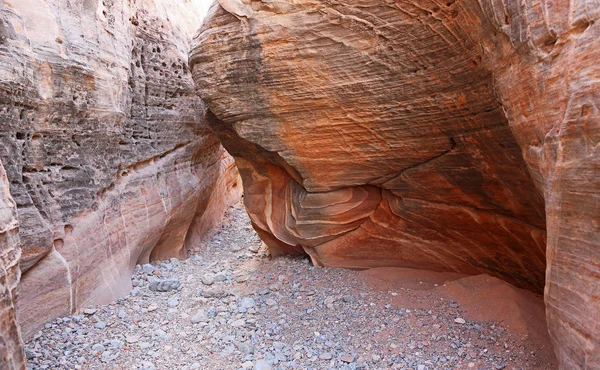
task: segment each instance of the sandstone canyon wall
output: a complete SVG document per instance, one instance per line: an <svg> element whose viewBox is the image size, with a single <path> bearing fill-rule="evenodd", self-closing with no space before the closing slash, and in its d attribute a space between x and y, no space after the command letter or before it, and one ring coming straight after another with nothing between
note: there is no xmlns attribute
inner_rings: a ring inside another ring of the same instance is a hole
<svg viewBox="0 0 600 370"><path fill-rule="evenodd" d="M8 182L4 168L0 162L0 369L7 370L25 369L25 358L22 346L20 330L16 320L15 305L17 289L20 277L19 260L21 253L19 242L18 223L15 204L10 194Z"/></svg>
<svg viewBox="0 0 600 370"><path fill-rule="evenodd" d="M22 252L20 262L23 273L18 296L18 316L26 337L47 320L74 312L87 305L105 303L130 292L131 274L136 264L168 257L182 257L201 242L220 219L226 207L239 198L238 177L233 161L206 125L203 104L195 94L187 63L189 43L202 19L196 1L139 0L67 1L57 0L0 0L0 158L6 169L12 195L17 204Z"/></svg>
<svg viewBox="0 0 600 370"><path fill-rule="evenodd" d="M600 267L600 153L600 98L600 3L594 0L464 0L264 1L218 0L194 42L190 63L198 91L213 113L211 124L230 153L234 156L244 183L245 203L256 229L273 253L307 253L318 265L357 268L380 266L403 266L472 273L490 273L521 287L544 292L550 331L562 369L600 368Z"/></svg>

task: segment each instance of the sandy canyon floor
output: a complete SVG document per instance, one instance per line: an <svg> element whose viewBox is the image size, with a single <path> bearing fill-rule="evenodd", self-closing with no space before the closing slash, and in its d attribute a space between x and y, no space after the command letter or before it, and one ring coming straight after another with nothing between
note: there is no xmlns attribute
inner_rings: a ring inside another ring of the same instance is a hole
<svg viewBox="0 0 600 370"><path fill-rule="evenodd" d="M153 265L138 266L132 278L135 287L130 295L108 305L87 308L80 314L55 320L28 341L26 350L30 369L310 369L555 369L556 365L547 334L541 297L515 288L497 279L485 275L473 276L394 268L385 268L362 271L316 268L306 258L278 258L271 260L252 228L242 205L238 204L229 210L221 231L203 249L202 253L183 261L173 260Z"/></svg>

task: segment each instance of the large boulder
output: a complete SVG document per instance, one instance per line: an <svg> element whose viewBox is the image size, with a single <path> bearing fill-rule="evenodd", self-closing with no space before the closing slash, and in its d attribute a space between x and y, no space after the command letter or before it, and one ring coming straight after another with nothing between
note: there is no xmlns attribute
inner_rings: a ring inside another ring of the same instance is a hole
<svg viewBox="0 0 600 370"><path fill-rule="evenodd" d="M262 1L218 0L195 40L189 63L199 92L213 114L210 122L227 149L235 158L244 183L245 203L256 229L273 253L307 253L317 265L357 268L400 266L495 275L518 286L545 293L549 328L563 369L600 367L600 301L598 264L600 260L600 123L599 119L600 63L600 3L592 0L568 1L467 0L333 1Z"/></svg>
<svg viewBox="0 0 600 370"><path fill-rule="evenodd" d="M0 370L18 370L25 369L25 358L21 338L21 332L16 320L15 305L18 285L20 277L19 260L21 253L19 244L18 223L16 212L16 206L10 194L7 177L1 162L0 163Z"/></svg>
<svg viewBox="0 0 600 370"><path fill-rule="evenodd" d="M220 219L226 207L240 197L235 166L205 122L203 102L195 95L187 61L189 43L202 16L198 2L153 0L131 1L104 1L21 0L0 2L0 158L4 163L19 216L23 274L18 301L18 315L26 337L49 319L72 313L87 305L105 303L128 293L131 288L131 274L136 264L169 257L185 257L188 250L199 246Z"/></svg>

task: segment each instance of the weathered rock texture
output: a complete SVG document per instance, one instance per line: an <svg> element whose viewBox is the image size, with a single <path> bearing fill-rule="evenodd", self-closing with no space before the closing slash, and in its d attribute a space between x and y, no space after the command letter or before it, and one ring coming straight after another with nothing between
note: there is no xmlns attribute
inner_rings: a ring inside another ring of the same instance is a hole
<svg viewBox="0 0 600 370"><path fill-rule="evenodd" d="M15 304L17 289L20 277L19 260L21 253L19 244L18 223L16 212L16 206L10 194L8 182L4 168L0 161L0 370L8 370L25 369L25 358L22 345L20 330L15 317Z"/></svg>
<svg viewBox="0 0 600 370"><path fill-rule="evenodd" d="M187 249L197 246L221 217L224 210L238 195L236 166L204 122L204 106L195 94L187 63L189 43L201 18L194 2L153 0L130 1L120 0L88 1L0 0L0 155L10 181L10 189L18 208L22 249L21 265L23 275L18 302L18 315L26 337L47 320L76 311L86 305L106 302L127 293L131 288L131 274L136 263L168 257L184 257Z"/></svg>
<svg viewBox="0 0 600 370"><path fill-rule="evenodd" d="M563 369L600 368L600 237L599 83L600 79L600 4L593 0L469 0L261 1L219 0L196 38L190 61L199 92L215 116L212 124L228 151L235 157L244 183L246 205L256 228L273 253L308 253L317 265L359 268L392 265L495 275L521 287L545 292L549 325Z"/></svg>

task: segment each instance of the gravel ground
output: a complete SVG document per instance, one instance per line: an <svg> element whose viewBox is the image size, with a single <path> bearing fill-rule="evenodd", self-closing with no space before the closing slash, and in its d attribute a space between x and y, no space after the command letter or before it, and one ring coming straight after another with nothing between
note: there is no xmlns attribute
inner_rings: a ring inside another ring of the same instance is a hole
<svg viewBox="0 0 600 370"><path fill-rule="evenodd" d="M34 336L25 349L30 369L363 369L550 369L555 366L526 342L514 336L497 323L471 321L465 318L459 303L433 296L425 309L400 307L397 303L398 294L410 296L410 288L399 288L394 291L376 289L357 271L315 268L304 258L268 258L264 247L250 226L250 222L241 204L230 208L223 227L200 255L194 255L186 261L173 260L155 265L138 266L132 278L135 287L131 294L108 305L87 308L80 314L55 320Z"/></svg>

